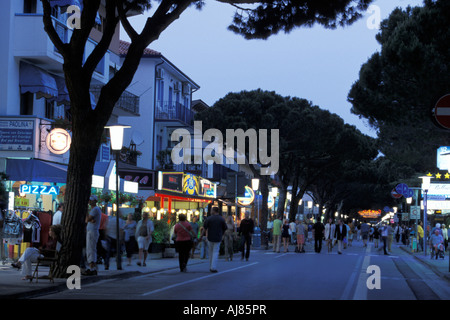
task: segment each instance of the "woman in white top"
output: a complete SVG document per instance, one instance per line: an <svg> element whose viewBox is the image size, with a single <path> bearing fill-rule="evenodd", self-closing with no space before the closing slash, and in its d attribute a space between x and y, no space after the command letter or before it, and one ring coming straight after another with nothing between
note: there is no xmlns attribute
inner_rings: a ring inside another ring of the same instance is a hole
<svg viewBox="0 0 450 320"><path fill-rule="evenodd" d="M136 232L135 236L137 240L139 251L139 262L136 264L139 266L146 266L146 261L148 253L148 249L152 241L152 235L154 228L153 222L149 219L149 215L146 211L142 215L142 220L139 221L136 228Z"/></svg>

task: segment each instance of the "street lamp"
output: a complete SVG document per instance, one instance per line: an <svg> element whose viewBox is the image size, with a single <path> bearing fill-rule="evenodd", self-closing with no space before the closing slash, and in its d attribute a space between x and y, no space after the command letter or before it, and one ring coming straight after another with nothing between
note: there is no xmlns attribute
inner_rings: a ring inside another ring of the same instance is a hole
<svg viewBox="0 0 450 320"><path fill-rule="evenodd" d="M116 258L117 270L122 270L121 260L120 253L120 245L119 238L120 240L119 229L119 170L118 166L120 149L121 151L123 144L123 134L125 128L130 128L130 126L117 124L110 126L105 126L110 130L111 148L115 152L116 170Z"/></svg>
<svg viewBox="0 0 450 320"><path fill-rule="evenodd" d="M431 177L429 176L421 176L422 182L422 189L424 192L424 253L426 257L427 255L427 194L430 187Z"/></svg>
<svg viewBox="0 0 450 320"><path fill-rule="evenodd" d="M252 188L254 192L255 190L255 194L257 194L257 190L259 189L259 180L258 178L254 178L253 180L252 178ZM258 216L258 224L260 223L259 208L259 206L258 197L255 197L257 206Z"/></svg>

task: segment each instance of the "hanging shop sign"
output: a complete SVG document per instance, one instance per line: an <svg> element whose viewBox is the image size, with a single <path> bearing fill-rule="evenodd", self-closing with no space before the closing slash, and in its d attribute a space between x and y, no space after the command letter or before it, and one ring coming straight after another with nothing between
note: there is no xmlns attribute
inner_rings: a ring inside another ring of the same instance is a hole
<svg viewBox="0 0 450 320"><path fill-rule="evenodd" d="M200 192L202 196L210 198L216 198L217 191L216 184L206 179L202 179L202 177L200 180L201 190Z"/></svg>
<svg viewBox="0 0 450 320"><path fill-rule="evenodd" d="M155 189L155 171L135 169L123 169L119 167L119 173L120 177L126 181L137 182L139 185L139 190L151 190Z"/></svg>
<svg viewBox="0 0 450 320"><path fill-rule="evenodd" d="M34 121L26 120L0 120L0 151L32 151L34 144Z"/></svg>
<svg viewBox="0 0 450 320"><path fill-rule="evenodd" d="M30 194L49 195L59 195L59 188L58 186L38 185L31 185L21 184L19 193L24 194Z"/></svg>
<svg viewBox="0 0 450 320"><path fill-rule="evenodd" d="M381 213L381 210L361 210L363 211L358 211L358 214L363 218L369 219L373 218L377 218L380 217Z"/></svg>
<svg viewBox="0 0 450 320"><path fill-rule="evenodd" d="M245 196L243 197L237 197L237 201L240 205L247 206L253 203L255 196L254 192L249 186L245 186Z"/></svg>
<svg viewBox="0 0 450 320"><path fill-rule="evenodd" d="M71 137L68 131L65 130L61 128L55 128L47 135L46 142L47 147L50 151L51 152L55 154L63 154L67 152L70 148L71 142Z"/></svg>

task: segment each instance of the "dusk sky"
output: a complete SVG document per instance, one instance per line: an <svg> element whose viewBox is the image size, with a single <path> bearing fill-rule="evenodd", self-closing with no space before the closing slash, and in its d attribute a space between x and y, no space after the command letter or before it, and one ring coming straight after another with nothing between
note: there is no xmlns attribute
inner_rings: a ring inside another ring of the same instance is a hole
<svg viewBox="0 0 450 320"><path fill-rule="evenodd" d="M153 43L149 47L160 52L201 87L193 96L193 99L201 99L210 106L230 92L259 89L274 91L280 95L304 98L318 106L342 117L346 123L354 125L364 133L373 136L377 135L364 120L350 113L351 105L346 99L352 84L357 80L360 67L375 52L381 49L374 37L379 30L367 27L375 22L376 11L368 10L361 19L349 27L328 30L320 26L296 29L288 34L281 33L266 40L248 40L227 30L235 10L232 6L209 0L200 12L193 7L187 10ZM395 7L419 6L423 5L423 0L377 0L372 3L379 11L381 20L387 18ZM140 33L146 18L146 14L131 19L132 24ZM121 29L121 39L129 41L127 34Z"/></svg>

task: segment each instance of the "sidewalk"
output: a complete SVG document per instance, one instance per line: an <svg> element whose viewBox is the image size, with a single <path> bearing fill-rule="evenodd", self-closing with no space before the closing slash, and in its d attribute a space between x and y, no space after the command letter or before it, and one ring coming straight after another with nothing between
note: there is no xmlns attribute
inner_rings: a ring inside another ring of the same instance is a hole
<svg viewBox="0 0 450 320"><path fill-rule="evenodd" d="M66 279L54 279L54 284L47 279L39 279L37 284L35 278L32 283L28 280L22 280L23 276L20 271L11 267L10 262L4 265L0 264L0 299L28 299L42 294L59 292L67 289ZM138 261L137 254L133 257L131 266L128 266L128 259L122 258L122 270L117 270L115 257L111 259L109 270L105 270L104 265L98 265L98 274L95 276L81 276L81 286L91 283L109 279L123 279L143 274L153 273L173 269L178 269L179 265L178 258L162 258L162 253L150 253L147 259L145 267L136 265ZM195 258L189 260L190 265L202 263L206 263L207 260L198 258L198 253ZM39 275L47 275L49 267L39 267ZM33 272L35 266L33 263Z"/></svg>
<svg viewBox="0 0 450 320"><path fill-rule="evenodd" d="M423 252L412 252L410 246L400 245L399 244L399 248L413 256L416 259L420 261L428 267L434 272L441 277L446 278L449 282L450 280L449 260L450 252L446 251L444 260L439 258L438 260L430 258L430 248L427 248L427 255Z"/></svg>

